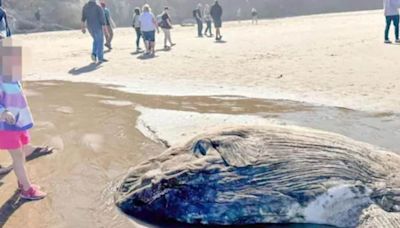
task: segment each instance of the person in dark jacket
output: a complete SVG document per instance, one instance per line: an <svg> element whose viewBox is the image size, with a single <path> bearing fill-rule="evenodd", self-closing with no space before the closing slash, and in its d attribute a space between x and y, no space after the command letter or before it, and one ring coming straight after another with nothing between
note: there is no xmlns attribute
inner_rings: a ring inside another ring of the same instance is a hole
<svg viewBox="0 0 400 228"><path fill-rule="evenodd" d="M35 15L34 15L36 20L39 21L41 20L41 10L39 7L35 13Z"/></svg>
<svg viewBox="0 0 400 228"><path fill-rule="evenodd" d="M164 33L164 47L165 49L169 49L173 46L176 45L172 42L171 35L171 30L173 27L171 18L169 14L169 8L167 7L165 7L163 12L161 15L161 21L159 25L162 29ZM170 46L168 46L168 44L169 42Z"/></svg>
<svg viewBox="0 0 400 228"><path fill-rule="evenodd" d="M103 10L101 6L97 4L96 0L91 0L83 7L82 16L82 20L81 28L83 33L86 33L86 25L89 32L93 39L93 44L92 53L91 57L94 62L98 61L99 63L108 62L104 58L104 33L108 36L108 31L106 25L105 15Z"/></svg>
<svg viewBox="0 0 400 228"><path fill-rule="evenodd" d="M11 31L8 24L6 11L2 8L2 0L0 0L0 39L5 39L3 38L10 37L11 35Z"/></svg>
<svg viewBox="0 0 400 228"><path fill-rule="evenodd" d="M203 19L201 10L202 6L200 3L199 3L197 7L193 12L193 16L195 19L197 23L198 33L198 37L202 37L203 36L202 31L203 33Z"/></svg>
<svg viewBox="0 0 400 228"><path fill-rule="evenodd" d="M221 31L220 30L222 26L222 20L223 10L219 3L218 4L218 0L216 0L214 4L211 8L210 14L213 19L214 23L214 26L216 30L216 40L219 41L222 39Z"/></svg>

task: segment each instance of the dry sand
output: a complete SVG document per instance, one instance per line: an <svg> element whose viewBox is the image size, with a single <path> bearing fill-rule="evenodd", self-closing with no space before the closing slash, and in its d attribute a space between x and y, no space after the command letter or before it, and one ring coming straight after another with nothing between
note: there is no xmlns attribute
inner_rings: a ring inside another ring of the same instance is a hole
<svg viewBox="0 0 400 228"><path fill-rule="evenodd" d="M90 38L75 31L46 33L15 36L33 49L33 67L26 79L30 81L44 81L27 83L26 88L37 124L33 131L34 143L44 143L56 146L59 150L53 155L29 163L28 168L34 180L42 185L50 194L44 201L21 204L14 193L16 179L12 174L0 179L0 226L15 227L138 227L114 208L111 195L113 182L130 167L159 153L166 148L151 141L134 128L142 123L156 131L154 136L172 142L190 130L189 135L205 127L204 123L215 125L220 122L262 123L266 122L291 123L334 131L362 140L397 150L400 146L396 139L400 136L398 113L400 109L400 82L396 80L399 74L397 63L400 45L384 45L382 41L383 17L380 12L369 12L323 15L262 21L259 26L252 26L247 22L241 24L229 23L224 28L225 43L216 43L210 38L196 38L194 28L175 28L173 35L177 46L170 52L159 51L154 59L142 60L132 53L134 49L134 31L130 28L117 30L113 51L106 54L110 62L99 66L90 65ZM238 97L188 97L148 96L139 94L180 95L229 95L296 100L325 105L379 112L379 114L370 114L341 109L315 107L305 104L285 103L281 105L261 100L248 100ZM112 90L89 84L64 83L44 80L57 80L100 83L110 86ZM7 155L0 152L0 161L4 162ZM132 92L137 94L124 93L114 89Z"/></svg>
<svg viewBox="0 0 400 228"><path fill-rule="evenodd" d="M89 57L91 41L89 35L82 35L79 31L57 32L15 36L33 49L34 58L33 68L27 80L41 80L54 79L103 83L126 86L126 90L139 93L178 95L197 95L220 94L241 95L251 97L288 99L371 111L396 112L400 111L400 86L399 73L400 45L384 45L383 40L384 18L381 11L363 12L310 16L261 21L259 26L251 26L249 22L225 24L223 31L225 43L215 43L213 39L195 37L196 29L189 27L176 27L173 31L173 39L178 45L169 52L159 51L156 58L149 60L142 60L133 55L135 35L132 28L118 29L115 33L114 50L106 56L111 62L97 67L91 66ZM162 36L158 36L158 47L162 48Z"/></svg>

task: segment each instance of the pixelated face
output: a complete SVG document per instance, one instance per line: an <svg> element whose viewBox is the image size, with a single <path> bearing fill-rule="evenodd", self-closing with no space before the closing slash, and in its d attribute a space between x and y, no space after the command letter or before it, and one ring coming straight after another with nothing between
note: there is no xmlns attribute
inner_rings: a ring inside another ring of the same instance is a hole
<svg viewBox="0 0 400 228"><path fill-rule="evenodd" d="M10 39L4 39L0 41L0 82L13 82L22 81L23 69L26 66L25 61L25 57L28 58L26 50L20 45L14 41Z"/></svg>

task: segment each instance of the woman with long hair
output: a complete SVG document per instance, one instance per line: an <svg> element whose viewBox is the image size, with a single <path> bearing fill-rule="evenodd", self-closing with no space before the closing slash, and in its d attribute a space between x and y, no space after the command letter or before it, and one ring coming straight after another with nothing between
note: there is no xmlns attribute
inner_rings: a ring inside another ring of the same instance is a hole
<svg viewBox="0 0 400 228"><path fill-rule="evenodd" d="M142 37L142 34L140 26L140 19L141 11L139 7L135 8L133 17L132 26L135 29L136 33L136 52L140 52L141 50L140 46L140 42Z"/></svg>
<svg viewBox="0 0 400 228"><path fill-rule="evenodd" d="M164 34L164 48L167 49L175 45L172 41L171 36L172 23L171 18L169 14L169 8L167 7L165 7L163 12L161 16L161 21L159 25L162 29ZM171 45L169 46L168 47L168 42Z"/></svg>

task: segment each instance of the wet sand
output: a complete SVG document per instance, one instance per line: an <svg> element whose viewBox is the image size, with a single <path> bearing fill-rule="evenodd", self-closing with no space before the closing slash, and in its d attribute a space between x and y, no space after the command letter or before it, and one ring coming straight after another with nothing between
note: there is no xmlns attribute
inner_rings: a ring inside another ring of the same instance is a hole
<svg viewBox="0 0 400 228"><path fill-rule="evenodd" d="M367 113L346 109L323 107L302 103L279 100L248 99L243 97L179 97L131 94L93 84L64 82L60 81L44 81L24 83L36 122L36 127L32 130L33 144L46 144L56 147L57 151L52 155L29 162L28 169L34 181L42 186L50 195L43 201L26 203L19 200L15 193L16 181L13 173L0 178L0 227L142 227L138 223L120 213L114 206L112 195L114 184L131 167L165 150L164 144L153 141L146 137L136 128L138 119L142 120L162 138L169 140L165 135L172 137L180 137L185 130L193 127L193 123L206 125L206 121L196 120L196 114L213 120L215 113L245 118L252 116L285 124L296 124L341 133L348 136L394 150L400 148L399 116L391 113ZM0 161L9 161L7 153L0 153ZM175 130L164 132L160 124ZM154 121L154 117L148 113L153 114L164 121ZM194 116L185 119L181 116Z"/></svg>

